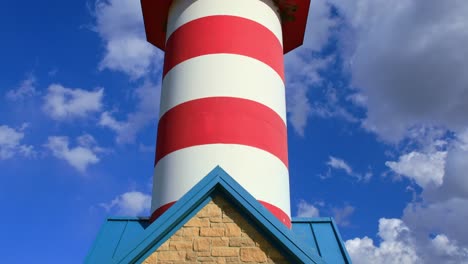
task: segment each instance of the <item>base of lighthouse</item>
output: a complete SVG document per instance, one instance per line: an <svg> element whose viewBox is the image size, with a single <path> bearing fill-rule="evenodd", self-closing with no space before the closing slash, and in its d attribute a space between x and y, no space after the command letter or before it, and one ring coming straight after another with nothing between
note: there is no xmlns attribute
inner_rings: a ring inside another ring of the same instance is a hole
<svg viewBox="0 0 468 264"><path fill-rule="evenodd" d="M84 263L257 263L352 263L332 218L292 218L292 229L286 228L271 212L267 210L251 195L222 169L218 166L205 177L154 222L150 223L148 218L111 217L106 220Z"/></svg>

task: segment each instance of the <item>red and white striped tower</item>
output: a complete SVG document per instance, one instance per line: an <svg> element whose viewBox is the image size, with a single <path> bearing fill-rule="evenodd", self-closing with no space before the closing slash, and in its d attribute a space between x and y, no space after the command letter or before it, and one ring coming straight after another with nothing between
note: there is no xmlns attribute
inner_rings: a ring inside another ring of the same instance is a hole
<svg viewBox="0 0 468 264"><path fill-rule="evenodd" d="M165 56L155 162L152 207L152 221L158 217L214 168L219 165L287 226L291 226L290 209L286 116L285 101L285 83L283 53L299 46L302 42L309 1L247 0L176 0L172 1L142 0L143 11L148 40L165 51ZM283 47L284 32L300 34L293 40ZM289 23L293 33L287 31L287 17L295 14Z"/></svg>

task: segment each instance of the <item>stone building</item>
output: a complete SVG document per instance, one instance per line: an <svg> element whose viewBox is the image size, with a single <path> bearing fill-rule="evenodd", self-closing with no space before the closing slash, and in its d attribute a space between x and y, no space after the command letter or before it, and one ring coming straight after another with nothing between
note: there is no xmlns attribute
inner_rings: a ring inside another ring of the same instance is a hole
<svg viewBox="0 0 468 264"><path fill-rule="evenodd" d="M108 218L102 227L88 256L85 263L141 263L148 264L205 263L323 263L338 264L351 262L334 221L330 218L292 218L292 229L289 229L224 171L217 167L150 225L149 218L137 218L115 217Z"/></svg>

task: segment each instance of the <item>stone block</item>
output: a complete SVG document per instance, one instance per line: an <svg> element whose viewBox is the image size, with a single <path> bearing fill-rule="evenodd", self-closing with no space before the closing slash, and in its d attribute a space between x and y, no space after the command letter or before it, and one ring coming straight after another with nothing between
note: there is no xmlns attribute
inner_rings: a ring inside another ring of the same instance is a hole
<svg viewBox="0 0 468 264"><path fill-rule="evenodd" d="M247 237L231 237L229 241L229 246L232 247L248 247L255 246L255 242L251 239Z"/></svg>
<svg viewBox="0 0 468 264"><path fill-rule="evenodd" d="M193 245L193 250L196 251L209 251L210 249L210 239L206 238L198 238L194 240Z"/></svg>
<svg viewBox="0 0 468 264"><path fill-rule="evenodd" d="M235 223L225 223L226 227L226 230L225 235L228 237L240 237L241 235L241 228Z"/></svg>
<svg viewBox="0 0 468 264"><path fill-rule="evenodd" d="M240 255L241 261L248 262L250 262L263 263L268 261L268 259L266 255L260 248L253 247L247 248L241 248L240 251Z"/></svg>
<svg viewBox="0 0 468 264"><path fill-rule="evenodd" d="M188 227L208 227L210 226L210 222L209 219L203 218L195 217L191 219L183 226Z"/></svg>
<svg viewBox="0 0 468 264"><path fill-rule="evenodd" d="M175 250L179 250L177 251L184 250L191 250L192 248L192 241L182 240L179 240L175 241L171 241L169 247L170 249Z"/></svg>
<svg viewBox="0 0 468 264"><path fill-rule="evenodd" d="M212 239L212 247L225 247L229 246L229 239L225 237L217 237Z"/></svg>
<svg viewBox="0 0 468 264"><path fill-rule="evenodd" d="M199 235L199 227L186 227L184 228L183 229L183 236L187 238L198 237Z"/></svg>
<svg viewBox="0 0 468 264"><path fill-rule="evenodd" d="M185 260L186 256L186 252L182 251L163 251L158 253L158 261L180 261Z"/></svg>
<svg viewBox="0 0 468 264"><path fill-rule="evenodd" d="M211 248L211 255L215 257L229 257L238 256L239 254L239 248L234 248L226 247L220 248L222 247Z"/></svg>
<svg viewBox="0 0 468 264"><path fill-rule="evenodd" d="M213 203L210 203L204 207L197 215L198 217L203 218L215 217L217 218L222 216L222 212L220 207Z"/></svg>
<svg viewBox="0 0 468 264"><path fill-rule="evenodd" d="M224 228L212 227L214 228L208 227L203 227L201 228L200 229L200 236L205 237L223 237L225 232L225 230Z"/></svg>

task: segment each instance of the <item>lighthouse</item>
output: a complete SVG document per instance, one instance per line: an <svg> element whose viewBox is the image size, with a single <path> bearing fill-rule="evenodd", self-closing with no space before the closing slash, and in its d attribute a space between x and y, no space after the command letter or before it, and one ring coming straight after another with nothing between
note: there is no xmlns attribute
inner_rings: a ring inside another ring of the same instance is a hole
<svg viewBox="0 0 468 264"><path fill-rule="evenodd" d="M150 7L157 1L146 0L142 1L148 40L165 51L162 84L162 89L155 157L151 220L155 219L163 213L216 166L220 166L282 222L287 226L291 226L285 93L284 53L294 48L294 40L284 41L285 35L283 25L304 19L293 31L303 31L308 7L307 1L303 1L302 12L296 19L297 3L268 0L241 0L231 1L209 0L182 0L168 1L158 9Z"/></svg>
<svg viewBox="0 0 468 264"><path fill-rule="evenodd" d="M165 52L160 103L160 110L156 140L151 211L149 217L132 217L120 216L107 218L86 259L85 263L271 263L328 263L347 264L351 262L333 219L325 217L313 218L291 217L285 88L284 54L302 45L310 0L141 0L147 38L149 42Z"/></svg>

